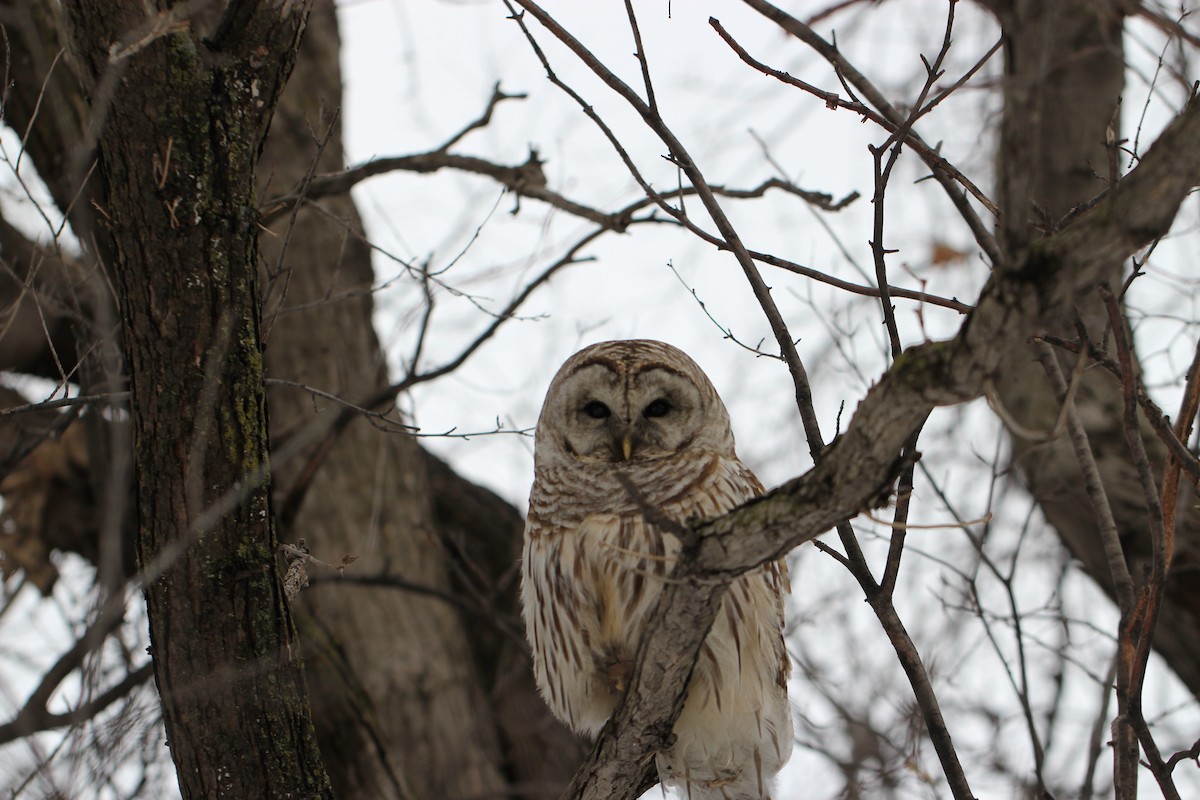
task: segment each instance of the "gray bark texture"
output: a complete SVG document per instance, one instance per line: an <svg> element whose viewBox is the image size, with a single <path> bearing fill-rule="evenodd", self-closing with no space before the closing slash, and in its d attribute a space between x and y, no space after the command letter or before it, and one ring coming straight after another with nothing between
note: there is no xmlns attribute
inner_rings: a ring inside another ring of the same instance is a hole
<svg viewBox="0 0 1200 800"><path fill-rule="evenodd" d="M310 567L313 585L293 603L319 744L337 797L362 798L505 795L544 799L558 795L584 753L583 745L554 720L536 695L518 622L514 582L522 516L489 492L464 481L401 433L383 432L353 415L331 423L340 407L297 388L275 384L268 391L273 454L273 498L282 542L305 540L315 556L334 562L347 555L358 557L345 579ZM370 256L353 203L346 195L281 213L261 207L270 229L258 236L265 376L357 401L387 385L386 364L373 330ZM19 513L21 537L6 539L6 568L20 568L46 593L58 575L49 556L55 548L78 552L100 565L103 540L116 544L115 574L132 575L133 519L119 511L131 505L110 466L129 435L96 422L94 414L62 431L74 417L41 414L18 417L0 439L6 472L18 466L20 491L6 492L6 514ZM104 321L113 318L102 275L30 244L12 227L0 223L6 270L0 278L0 296L14 313L13 334L0 340L0 365L9 370L58 378L85 354L95 363L98 339L121 343ZM79 194L79 147L88 113L72 70L56 59L64 31L57 2L0 3L17 75L5 105L5 122L29 134L25 147L61 207L84 207L71 218L85 239L94 222L89 193ZM339 41L333 4L318 3L258 164L255 192L259 202L297 190L311 172L341 170ZM99 392L113 374L111 362L90 367ZM103 526L97 506L109 503L118 509L115 525ZM198 30L211 29L218 15L198 13L191 20ZM100 264L113 257L99 236Z"/></svg>
<svg viewBox="0 0 1200 800"><path fill-rule="evenodd" d="M991 3L1004 29L1006 64L1003 113L998 144L999 204L1002 210L1001 243L1007 258L1018 262L1062 218L1109 187L1109 161L1106 132L1111 124L1118 139L1122 136L1118 104L1124 88L1123 11L1122 2L1040 2L1033 0ZM1149 515L1122 428L1122 399L1120 382L1101 369L1085 373L1076 400L1122 540L1131 574L1140 579L1151 558ZM1066 437L1038 443L1015 431L1011 437L1013 461L1023 485L1032 493L1047 521L1086 572L1112 596L1113 584L1078 464ZM1181 491L1175 558L1154 647L1193 693L1200 695L1200 596L1200 515L1195 514L1196 496L1189 486ZM1000 403L1028 430L1050 431L1060 411L1032 346L1015 348L1002 362L996 383ZM1073 340L1075 311L1094 340L1100 343L1109 320L1091 280L1078 280L1070 304L1057 317L1044 320L1046 332ZM1115 250L1099 256L1098 279L1120 290L1129 253ZM1146 424L1142 426L1149 455L1160 476L1167 450ZM1075 358L1063 356L1063 372L1069 375Z"/></svg>
<svg viewBox="0 0 1200 800"><path fill-rule="evenodd" d="M259 797L332 797L312 727L299 647L277 566L261 345L253 177L261 139L290 73L308 15L308 4L229 6L209 36L171 9L84 1L63 8L68 47L79 75L95 139L94 200L104 223L91 229L86 257L110 272L120 313L130 395L137 552L150 630L150 653L170 750L183 798L205 798L234 794Z"/></svg>

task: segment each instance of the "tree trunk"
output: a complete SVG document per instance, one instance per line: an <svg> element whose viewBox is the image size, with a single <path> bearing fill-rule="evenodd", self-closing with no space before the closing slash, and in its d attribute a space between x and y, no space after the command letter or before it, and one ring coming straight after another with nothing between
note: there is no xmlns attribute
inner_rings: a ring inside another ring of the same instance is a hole
<svg viewBox="0 0 1200 800"><path fill-rule="evenodd" d="M1042 2L1038 0L1005 0L989 3L1001 21L1006 43L1005 102L998 146L998 173L1002 247L1014 261L1047 229L1075 207L1108 188L1110 180L1106 132L1110 124L1119 138L1118 104L1124 87L1123 2ZM1148 515L1121 425L1122 396L1119 383L1101 369L1084 374L1076 399L1134 578L1139 578L1151 555ZM1011 436L1014 464L1046 518L1089 575L1112 596L1113 584L1077 461L1065 436L1048 443L1031 441L1016 432ZM1185 513L1195 503L1193 494L1185 490L1177 531L1177 556L1154 646L1193 693L1200 694L1200 660L1194 643L1200 638L1200 586L1194 578L1199 562L1193 544L1200 533L1198 515ZM1053 428L1059 409L1031 348L1004 363L997 386L1002 405L1026 428L1047 432ZM1098 297L1091 293L1076 297L1076 309L1092 337L1099 342L1109 321ZM1144 424L1144 439L1155 468L1161 471L1166 450ZM1117 290L1123 281L1124 261L1115 257L1107 268L1107 281ZM1077 335L1070 318L1050 323L1049 332L1070 339ZM1064 371L1069 374L1073 364L1064 359Z"/></svg>
<svg viewBox="0 0 1200 800"><path fill-rule="evenodd" d="M290 446L339 409L296 388L277 385L268 391L273 439L291 456L274 460L274 492L284 541L306 540L316 554L335 561L346 553L361 557L340 583L314 569L314 586L295 602L319 743L339 797L397 797L490 791L531 798L557 797L587 748L552 718L533 687L514 588L523 522L519 513L490 492L466 482L403 435L387 434L358 419L295 455ZM387 377L382 351L371 327L373 272L351 198L337 197L272 218L271 234L259 238L267 374L357 400L380 389ZM13 60L27 76L10 89L5 120L30 133L25 150L65 204L81 191L72 158L82 134L82 106L66 61L55 64L58 5L51 3L16 4L0 0L0 17L10 33ZM321 150L320 171L341 169L339 42L333 5L319 3L296 64L297 75L282 96L258 171L260 204L301 184ZM56 282L39 294L66 297L59 357L72 370L76 353L96 353L95 303L70 293L80 280L69 264L62 270L39 269ZM96 525L59 526L70 536L38 541L25 569L48 588L55 574L46 546L75 550L98 563ZM58 377L55 355L37 334L28 352L10 334L0 352L3 367ZM35 253L19 234L0 225L0 245L17 265L36 264L53 253ZM99 486L61 509L87 521L99 516L90 503L124 496ZM487 611L465 614L412 588L450 593ZM90 464L109 464L122 451L93 444ZM82 212L73 226L87 239L90 217ZM90 470L115 486L112 469Z"/></svg>
<svg viewBox="0 0 1200 800"><path fill-rule="evenodd" d="M308 14L307 4L232 4L211 36L164 5L151 17L141 4L100 1L66 5L71 43L85 81L99 153L99 206L111 248L130 379L139 556L144 575L155 676L183 797L331 797L311 723L295 632L276 567L274 521L270 503L267 425L259 324L254 166L275 102L287 79Z"/></svg>
<svg viewBox="0 0 1200 800"><path fill-rule="evenodd" d="M348 554L358 557L343 579L311 569L314 584L295 603L320 744L339 798L516 796L556 797L583 756L577 740L554 721L534 690L525 645L500 632L520 628L511 566L519 559L522 520L517 511L425 455L411 436L357 418L273 466L284 540L304 539L316 557L335 563ZM357 402L388 384L385 357L372 327L374 275L359 216L349 196L336 196L279 216L261 240L265 304L266 361L269 375ZM342 169L339 42L332 4L316 8L293 79L283 96L259 168L262 199L298 189L320 152L319 173ZM342 409L290 385L269 390L273 442L284 448ZM464 614L445 601L412 590L412 586L479 604L487 596L493 617Z"/></svg>

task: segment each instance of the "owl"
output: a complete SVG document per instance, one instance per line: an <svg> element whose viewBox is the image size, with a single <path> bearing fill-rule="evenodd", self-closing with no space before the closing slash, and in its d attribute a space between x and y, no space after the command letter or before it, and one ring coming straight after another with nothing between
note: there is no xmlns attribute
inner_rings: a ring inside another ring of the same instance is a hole
<svg viewBox="0 0 1200 800"><path fill-rule="evenodd" d="M716 517L763 493L758 479L737 457L727 409L698 364L675 347L654 340L602 342L579 351L562 365L548 389L535 434L535 472L524 539L522 571L523 614L538 688L555 715L580 734L595 736L614 711L626 687L642 631L681 546L677 537L646 520L646 503L658 512L650 516L685 523ZM757 800L770 797L770 783L790 755L793 741L786 686L790 668L783 638L783 599L787 580L785 564L778 561L744 574L732 583L701 650L669 750L656 755L661 780L694 800Z"/></svg>

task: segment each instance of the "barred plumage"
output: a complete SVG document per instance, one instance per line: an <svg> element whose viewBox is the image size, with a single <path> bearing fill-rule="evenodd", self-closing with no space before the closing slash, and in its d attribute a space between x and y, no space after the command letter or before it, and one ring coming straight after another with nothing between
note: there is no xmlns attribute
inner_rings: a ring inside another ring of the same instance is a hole
<svg viewBox="0 0 1200 800"><path fill-rule="evenodd" d="M737 459L727 412L714 387L697 365L682 352L661 342L633 340L601 343L582 350L564 364L550 385L535 435L535 475L525 536L522 589L526 629L533 651L536 682L553 712L576 731L595 736L613 711L628 679L639 638L680 544L645 519L639 501L678 523L717 516L763 492L754 474ZM782 636L786 568L778 562L744 574L732 584L702 649L675 732L675 745L657 758L662 779L694 800L768 798L770 782L792 751L792 729L785 685L790 668ZM641 498L634 498L617 478L622 471Z"/></svg>

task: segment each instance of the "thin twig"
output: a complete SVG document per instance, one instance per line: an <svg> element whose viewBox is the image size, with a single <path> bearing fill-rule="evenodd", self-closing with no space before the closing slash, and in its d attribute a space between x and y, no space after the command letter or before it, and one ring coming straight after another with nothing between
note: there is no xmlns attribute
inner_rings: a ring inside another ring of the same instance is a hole
<svg viewBox="0 0 1200 800"><path fill-rule="evenodd" d="M657 104L650 75L647 54L643 45L639 28L631 0L625 0L626 11L635 45L635 56L641 69L646 96L646 101L649 108L656 113L658 112Z"/></svg>
<svg viewBox="0 0 1200 800"><path fill-rule="evenodd" d="M1118 674L1118 701L1122 710L1113 726L1119 730L1124 725L1131 729L1166 800L1179 800L1179 794L1143 716L1142 707L1142 692L1145 674L1166 582L1164 518L1154 474L1141 435L1137 417L1136 383L1131 351L1116 296L1107 285L1101 284L1098 291L1108 313L1121 371L1124 408L1122 419L1125 436L1140 483L1147 512L1152 554L1150 575L1140 593L1132 613L1122 615L1119 649L1121 659ZM1135 791L1137 768L1135 747L1132 754L1134 764L1122 764L1120 758L1130 756L1119 746L1116 750L1118 760L1117 777L1125 775L1127 786L1118 786L1118 791Z"/></svg>
<svg viewBox="0 0 1200 800"><path fill-rule="evenodd" d="M279 309L284 306L291 280L291 268L285 266L285 259L302 203L296 203L291 207L278 250L277 262L267 271L266 290L265 295L259 303L263 309L274 309L262 322L261 342L264 347L268 344ZM340 129L340 113L335 109L329 121L325 132L317 142L316 149L295 193L300 198L305 198L316 175L319 163L329 144ZM278 296L276 300L277 280L283 274L282 286L278 288Z"/></svg>
<svg viewBox="0 0 1200 800"><path fill-rule="evenodd" d="M130 395L129 390L87 395L81 395L0 408L0 418L16 416L24 414L67 407L83 407L102 404L109 405L128 400Z"/></svg>
<svg viewBox="0 0 1200 800"><path fill-rule="evenodd" d="M1054 352L1048 343L1039 340L1037 349L1038 357L1061 409L1065 414L1066 429L1084 480L1084 487L1096 516L1097 530L1106 558L1118 606L1123 614L1131 613L1134 603L1134 586L1120 540L1120 536L1087 434L1078 414Z"/></svg>
<svg viewBox="0 0 1200 800"><path fill-rule="evenodd" d="M857 113L869 112L872 120L895 128L903 124L904 116L888 102L881 92L844 58L837 48L815 33L811 27L764 0L742 0L748 5L792 35L807 44L833 65L838 75L842 76L870 102L880 113L875 115L866 105L854 109ZM1000 251L994 236L971 207L964 194L954 183L959 183L994 216L999 217L998 208L983 192L912 132L907 141L926 163L971 231L980 247L993 265L1001 263Z"/></svg>
<svg viewBox="0 0 1200 800"><path fill-rule="evenodd" d="M267 386L275 386L299 389L309 394L335 403L359 415L379 423L378 427L382 430L401 432L416 432L417 427L403 422L388 415L354 403L344 398L334 394L302 383L284 379L272 378L266 378L263 383Z"/></svg>
<svg viewBox="0 0 1200 800"><path fill-rule="evenodd" d="M879 585L880 592L889 599L894 593L907 532L910 528L908 518L914 486L914 471L916 463L915 459L902 473L896 489L896 505L893 517L888 553L883 576ZM905 446L905 452L914 452L920 431L916 431Z"/></svg>
<svg viewBox="0 0 1200 800"><path fill-rule="evenodd" d="M875 265L876 282L880 290L881 307L890 342L892 359L899 358L902 348L900 336L888 289L886 257L891 252L885 248L883 241L885 230L885 194L890 177L900 155L902 147L920 116L928 110L923 108L925 100L942 73L941 66L951 46L956 4L952 2L947 5L947 17L942 45L932 64L922 58L926 68L926 79L913 106L913 111L889 136L886 142L878 147L870 148L875 166L875 182L873 204L873 232L870 244ZM882 157L886 151L888 155L885 165Z"/></svg>
<svg viewBox="0 0 1200 800"><path fill-rule="evenodd" d="M1154 430L1156 435L1169 451L1172 458L1176 459L1193 483L1200 483L1200 461L1175 434L1170 421L1148 394L1143 383L1135 378L1137 401L1146 419ZM1120 365L1103 349L1088 338L1082 336L1082 342L1066 340L1043 332L1036 337L1056 347L1074 353L1085 352L1093 361L1115 377L1119 381L1121 377Z"/></svg>
<svg viewBox="0 0 1200 800"><path fill-rule="evenodd" d="M24 705L12 721L0 726L0 744L34 733L78 721L74 718L50 713L47 706L51 698L70 674L81 667L86 657L100 647L124 619L124 594L117 592L107 600L100 603L97 615L83 635L46 670L38 684L28 696ZM106 693L103 708L125 694L131 686L118 693Z"/></svg>
<svg viewBox="0 0 1200 800"><path fill-rule="evenodd" d="M932 682L914 642L896 611L891 599L872 578L865 558L855 542L849 525L845 523L837 527L843 544L851 553L841 559L859 583L870 605L889 640L908 679L927 729L927 734L937 753L953 797L957 800L974 800L973 795L957 754L951 735L943 717Z"/></svg>
<svg viewBox="0 0 1200 800"><path fill-rule="evenodd" d="M476 119L470 122L453 135L438 148L437 152L446 152L473 131L482 129L489 125L496 109L501 102L508 100L522 100L528 97L523 93L510 94L502 91L500 82L496 82L493 86L492 94L488 101L482 114Z"/></svg>
<svg viewBox="0 0 1200 800"><path fill-rule="evenodd" d="M1178 487L1181 469L1180 461L1173 454L1169 452L1163 472L1162 507L1164 522L1163 557L1165 571L1169 572L1174 554L1176 513L1178 502ZM1173 429L1174 439L1180 442L1189 441L1200 404L1200 344L1198 344L1191 364L1187 373L1184 395L1178 415Z"/></svg>

